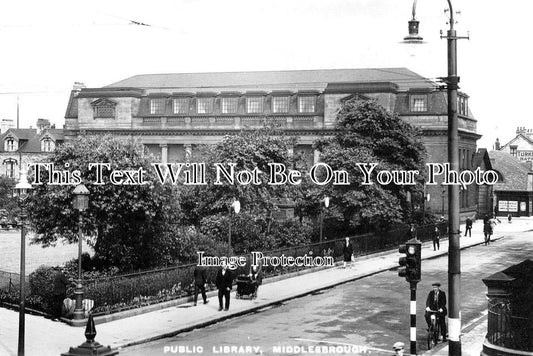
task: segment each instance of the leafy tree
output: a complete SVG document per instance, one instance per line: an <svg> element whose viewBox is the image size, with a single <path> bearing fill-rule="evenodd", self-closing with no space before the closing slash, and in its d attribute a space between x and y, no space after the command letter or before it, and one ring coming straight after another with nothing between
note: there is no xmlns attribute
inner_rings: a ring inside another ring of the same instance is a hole
<svg viewBox="0 0 533 356"><path fill-rule="evenodd" d="M167 233L169 223L175 222L179 217L178 194L174 186L157 182L155 172L150 164L156 160L139 142L129 139L125 140L111 136L82 136L59 146L48 161L54 164L54 170L69 172L79 171L81 179L90 191L88 210L82 214L82 229L90 245L94 247L96 258L124 270L158 265L172 262L172 257L168 248L172 243L173 236ZM78 238L78 212L72 206L74 185L55 185L50 179L50 173L46 170L39 175L44 184L37 185L29 205L29 220L36 235L33 241L45 246L52 245L59 239L75 243ZM88 167L90 163L110 163L110 170L126 170L137 171L143 168L145 184L115 185L109 181L110 171L103 169L103 184L98 184L97 169Z"/></svg>
<svg viewBox="0 0 533 356"><path fill-rule="evenodd" d="M290 238L278 238L272 234L272 229L275 224L271 215L278 208L274 199L285 197L296 198L297 189L288 184L274 185L267 184L269 180L269 163L279 163L290 169L295 168L295 162L289 154L289 149L294 147L295 139L285 136L280 132L268 127L256 130L243 130L238 135L227 136L219 143L204 147L202 155L206 161L208 185L185 187L181 197L182 209L185 213L184 222L200 227L204 234L214 236L220 241L227 241L230 215L229 207L234 199L240 200L241 208L240 214L231 214L232 234L232 248L239 253L247 250L272 248L276 246L275 242L290 240ZM232 185L221 175L221 184L214 184L217 177L214 164L221 164L230 172L230 164L234 164L234 172L258 170L261 184L241 184L236 181Z"/></svg>
<svg viewBox="0 0 533 356"><path fill-rule="evenodd" d="M377 230L384 229L392 223L411 219L410 204L407 200L408 192L413 196L421 194L425 171L426 152L419 130L388 111L373 100L350 100L345 103L338 112L336 130L332 139L318 140L314 146L322 152L321 160L335 170L345 170L348 174L350 185L334 185L330 183L324 187L326 194L331 194L333 198L329 212L340 217L345 230ZM406 186L394 184L381 185L376 182L377 173L382 170L391 171L418 170L420 174L416 176L416 185ZM364 175L358 164L378 163L371 175L373 185L363 185Z"/></svg>
<svg viewBox="0 0 533 356"><path fill-rule="evenodd" d="M0 176L0 219L10 219L13 214L18 211L18 207L16 198L12 196L14 186L15 188L16 181L12 178L4 176Z"/></svg>

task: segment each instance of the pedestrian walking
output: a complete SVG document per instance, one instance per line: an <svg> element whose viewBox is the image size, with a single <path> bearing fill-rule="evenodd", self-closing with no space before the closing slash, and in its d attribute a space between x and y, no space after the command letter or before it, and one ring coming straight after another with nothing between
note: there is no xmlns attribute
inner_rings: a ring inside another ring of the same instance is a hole
<svg viewBox="0 0 533 356"><path fill-rule="evenodd" d="M217 273L216 280L216 285L218 289L219 311L228 311L230 304L230 291L231 293L233 279L226 263L222 261L221 267ZM222 303L225 298L225 304Z"/></svg>
<svg viewBox="0 0 533 356"><path fill-rule="evenodd" d="M350 241L349 237L345 237L345 242L343 246L343 256L344 260L343 264L343 268L346 268L347 264L349 263L351 269L351 264L353 256L354 251L353 246Z"/></svg>
<svg viewBox="0 0 533 356"><path fill-rule="evenodd" d="M440 250L440 229L438 225L439 224L436 224L434 229L433 236L433 243L434 251L439 250Z"/></svg>
<svg viewBox="0 0 533 356"><path fill-rule="evenodd" d="M508 223L510 224L512 221L512 216L509 212L508 217Z"/></svg>
<svg viewBox="0 0 533 356"><path fill-rule="evenodd" d="M467 234L471 237L471 233L473 221L472 220L469 216L466 220L465 233L464 235L466 238Z"/></svg>
<svg viewBox="0 0 533 356"><path fill-rule="evenodd" d="M54 276L53 285L53 302L52 311L53 321L57 321L61 318L62 314L63 302L66 297L67 288L70 282L65 275L63 270L60 268L58 268Z"/></svg>
<svg viewBox="0 0 533 356"><path fill-rule="evenodd" d="M207 268L204 266L198 266L198 264L195 268L193 273L194 277L194 306L198 306L197 305L198 294L200 291L203 299L203 303L206 304L209 302L207 298L206 292L207 280Z"/></svg>
<svg viewBox="0 0 533 356"><path fill-rule="evenodd" d="M411 224L410 226L409 235L410 233L410 238L413 239L417 239L417 230L415 226L415 224Z"/></svg>
<svg viewBox="0 0 533 356"><path fill-rule="evenodd" d="M487 215L484 219L483 226L484 240L485 246L489 245L490 243L490 237L492 234L492 227L489 220L490 220L488 216Z"/></svg>

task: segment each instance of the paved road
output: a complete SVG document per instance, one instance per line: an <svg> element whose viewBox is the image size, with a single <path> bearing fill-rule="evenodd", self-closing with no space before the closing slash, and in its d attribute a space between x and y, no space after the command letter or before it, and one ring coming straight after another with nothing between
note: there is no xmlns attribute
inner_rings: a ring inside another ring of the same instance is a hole
<svg viewBox="0 0 533 356"><path fill-rule="evenodd" d="M285 303L272 308L222 322L207 328L199 329L170 338L120 350L122 355L200 354L200 346L203 355L222 354L255 354L276 355L281 353L276 347L285 347L284 355L301 354L290 347L300 347L354 345L347 354L364 354L364 350L376 355L389 355L392 343L403 340L408 346L409 330L409 294L408 283L398 277L396 271L387 271ZM532 233L518 233L487 246L479 246L462 251L462 318L464 326L482 315L487 305L486 288L481 279L495 272L531 257L533 253ZM432 282L439 281L443 284L442 289L447 291L447 256L423 262L423 280L419 285L417 312L417 325L424 326L423 312L426 297ZM425 350L425 331L420 326L417 334L419 350ZM244 348L231 350L231 346ZM246 350L246 346L259 348Z"/></svg>

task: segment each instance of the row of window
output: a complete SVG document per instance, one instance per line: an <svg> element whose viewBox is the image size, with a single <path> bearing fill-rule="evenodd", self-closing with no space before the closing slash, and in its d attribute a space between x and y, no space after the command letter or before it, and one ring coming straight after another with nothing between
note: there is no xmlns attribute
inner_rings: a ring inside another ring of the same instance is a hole
<svg viewBox="0 0 533 356"><path fill-rule="evenodd" d="M424 94L419 94L415 95L410 95L409 108L411 112L424 112L428 111L428 95ZM459 115L468 116L468 98L461 96L459 96L457 102L457 111Z"/></svg>
<svg viewBox="0 0 533 356"><path fill-rule="evenodd" d="M264 112L264 97L260 96L252 96L246 98L246 113L255 114L260 114ZM271 109L273 113L289 113L290 100L289 96L273 96L271 102ZM316 96L299 96L297 106L299 113L312 113L316 112ZM196 114L209 114L213 113L215 104L214 97L198 97L196 100ZM235 114L238 110L238 97L222 97L220 103L220 109L222 114ZM175 114L189 114L190 110L190 98L172 98L172 112ZM152 98L150 101L150 114L161 115L165 113L166 98Z"/></svg>
<svg viewBox="0 0 533 356"><path fill-rule="evenodd" d="M13 138L7 138L4 142L4 150L8 152L13 152L17 151L19 147L18 142L18 141ZM53 140L49 138L44 138L41 142L41 152L51 152L55 149L55 144Z"/></svg>

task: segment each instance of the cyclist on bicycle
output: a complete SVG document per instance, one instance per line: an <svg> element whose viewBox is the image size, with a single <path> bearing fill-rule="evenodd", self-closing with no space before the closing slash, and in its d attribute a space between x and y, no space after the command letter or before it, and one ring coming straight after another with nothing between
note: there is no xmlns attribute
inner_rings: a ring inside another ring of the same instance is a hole
<svg viewBox="0 0 533 356"><path fill-rule="evenodd" d="M445 317L447 314L446 304L447 304L446 296L445 292L440 290L441 285L438 281L432 284L433 289L428 295L426 302L426 307L425 318L429 329L431 322L431 314L436 312L437 322L440 327L440 330L442 334L443 341L446 341L446 326Z"/></svg>

